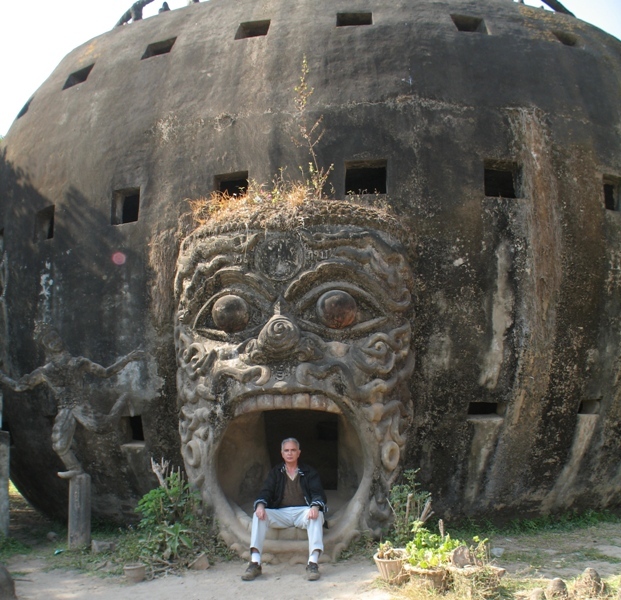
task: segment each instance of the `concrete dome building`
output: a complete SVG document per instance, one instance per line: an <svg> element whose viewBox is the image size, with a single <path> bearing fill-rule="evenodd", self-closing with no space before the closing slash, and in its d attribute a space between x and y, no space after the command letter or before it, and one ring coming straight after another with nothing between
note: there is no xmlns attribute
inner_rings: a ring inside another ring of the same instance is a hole
<svg viewBox="0 0 621 600"><path fill-rule="evenodd" d="M163 456L183 465L218 513L229 542L242 548L247 506L283 437L300 436L304 458L317 462L339 518L340 513L356 515L339 530L345 540L361 527L377 529L385 522L387 490L403 468L416 468L442 516L515 515L618 505L621 499L620 303L621 267L621 42L579 19L503 0L331 1L211 0L116 28L82 45L67 56L22 109L6 137L0 159L0 229L2 236L2 369L15 379L46 362L34 332L44 323L55 327L70 352L106 366L140 346L147 354L110 378L84 374L77 423L88 410L106 414L123 393L128 397L115 426L98 435L78 425L71 449L93 479L93 513L128 520L139 497L154 485L148 458ZM12 479L33 505L55 515L66 511L67 484L55 475L62 467L50 440L60 400L44 384L21 394L4 387L5 425L12 435ZM312 126L322 116L323 136L313 150L328 173L329 200L254 214L193 231L186 202L223 189L235 194L250 181L270 183L279 170L294 180L309 163L308 148L294 143L302 120ZM264 341L276 316L284 315L294 337L277 347ZM353 309L348 323L330 315L325 293L336 290ZM234 295L244 323L221 321L216 310ZM302 111L295 107L301 76L312 90ZM226 274L213 272L213 258L227 265Z"/></svg>

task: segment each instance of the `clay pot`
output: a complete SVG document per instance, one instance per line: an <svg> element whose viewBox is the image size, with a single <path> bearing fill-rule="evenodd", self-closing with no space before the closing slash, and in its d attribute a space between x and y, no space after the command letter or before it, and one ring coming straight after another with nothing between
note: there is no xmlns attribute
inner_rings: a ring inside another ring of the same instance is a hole
<svg viewBox="0 0 621 600"><path fill-rule="evenodd" d="M137 563L139 564L129 564L124 566L124 573L126 578L129 583L138 583L144 580L146 575L146 568L144 564Z"/></svg>
<svg viewBox="0 0 621 600"><path fill-rule="evenodd" d="M373 557L382 578L389 583L394 584L400 584L407 580L409 576L404 568L406 560L405 558L393 558L389 559L379 558L377 552Z"/></svg>

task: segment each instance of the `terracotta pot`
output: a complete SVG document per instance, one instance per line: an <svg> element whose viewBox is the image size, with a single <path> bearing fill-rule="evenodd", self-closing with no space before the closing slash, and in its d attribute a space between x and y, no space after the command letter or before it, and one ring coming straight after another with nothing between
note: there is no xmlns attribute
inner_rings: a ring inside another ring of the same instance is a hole
<svg viewBox="0 0 621 600"><path fill-rule="evenodd" d="M132 583L136 583L140 582L144 580L146 575L146 568L144 564L129 564L124 566L124 573L126 578L128 582Z"/></svg>
<svg viewBox="0 0 621 600"><path fill-rule="evenodd" d="M400 558L388 559L378 558L377 552L373 557L382 578L389 583L394 584L400 584L408 579L408 575L404 568L406 560L405 558Z"/></svg>

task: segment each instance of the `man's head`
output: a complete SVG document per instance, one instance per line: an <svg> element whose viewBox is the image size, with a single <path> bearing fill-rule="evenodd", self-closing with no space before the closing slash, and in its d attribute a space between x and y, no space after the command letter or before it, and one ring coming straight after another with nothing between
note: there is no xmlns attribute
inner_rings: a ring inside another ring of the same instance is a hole
<svg viewBox="0 0 621 600"><path fill-rule="evenodd" d="M300 446L298 440L294 438L286 438L281 444L281 454L286 465L294 467L297 466L298 459L301 453Z"/></svg>

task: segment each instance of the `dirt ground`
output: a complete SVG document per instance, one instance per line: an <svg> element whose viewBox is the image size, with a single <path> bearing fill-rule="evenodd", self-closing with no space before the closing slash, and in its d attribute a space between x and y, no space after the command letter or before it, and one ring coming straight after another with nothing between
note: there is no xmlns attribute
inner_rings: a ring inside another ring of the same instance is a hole
<svg viewBox="0 0 621 600"><path fill-rule="evenodd" d="M6 563L16 582L16 592L20 600L121 600L127 598L134 600L204 600L249 597L258 600L307 600L335 599L388 600L398 595L399 589L392 589L378 580L378 571L370 558L357 558L320 566L321 580L314 582L305 581L303 565L265 565L263 575L253 582L243 582L240 578L246 564L240 560L218 562L205 571L188 571L181 575L170 575L134 584L127 582L123 576L107 574L105 560L100 570L86 573L64 568L54 568L54 550L63 546L64 539L52 541L46 540L46 532L54 529L54 525L33 511L23 500L12 499L11 518L11 536L29 543L36 539L36 547L28 554L12 556ZM559 576L569 583L588 567L594 568L616 589L621 581L621 523L604 523L561 533L540 532L534 535L497 536L490 539L494 554L499 555L494 562L507 570L508 586L513 590L526 587L545 587L547 580Z"/></svg>

